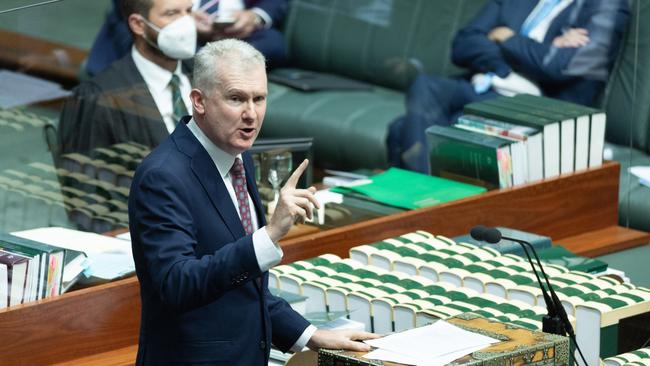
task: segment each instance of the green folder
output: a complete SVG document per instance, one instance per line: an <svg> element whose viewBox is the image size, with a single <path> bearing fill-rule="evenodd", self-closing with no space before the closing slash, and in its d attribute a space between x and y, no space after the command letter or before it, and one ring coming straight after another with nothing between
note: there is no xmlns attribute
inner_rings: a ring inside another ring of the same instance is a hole
<svg viewBox="0 0 650 366"><path fill-rule="evenodd" d="M356 197L361 197L388 205L408 209L414 209L431 206L479 194L485 192L485 188L438 177L426 175L396 168L391 168L370 178L370 183L354 186L331 188L332 191Z"/></svg>

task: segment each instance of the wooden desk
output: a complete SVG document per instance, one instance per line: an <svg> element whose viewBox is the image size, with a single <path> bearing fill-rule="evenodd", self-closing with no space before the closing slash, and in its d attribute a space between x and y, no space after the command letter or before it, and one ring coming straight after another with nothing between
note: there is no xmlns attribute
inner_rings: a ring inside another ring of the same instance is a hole
<svg viewBox="0 0 650 366"><path fill-rule="evenodd" d="M78 84L78 74L82 64L87 56L87 51L73 47L32 37L26 35L5 30L0 30L0 64L9 68L59 82L68 88Z"/></svg>
<svg viewBox="0 0 650 366"><path fill-rule="evenodd" d="M416 230L425 230L431 233L451 237L468 233L473 225L482 224L488 226L505 226L548 236L580 255L601 255L650 242L650 234L618 227L618 203L619 163L607 161L603 166L534 183L494 191L441 205L400 213L314 234L281 241L284 252L283 264L325 253L333 253L346 258L350 247L370 243Z"/></svg>
<svg viewBox="0 0 650 366"><path fill-rule="evenodd" d="M538 232L548 236L581 254L596 255L650 242L650 234L617 227L618 183L619 165L610 161L602 167L515 188L489 192L482 195L433 207L380 218L342 228L296 237L282 242L286 262L312 257L324 253L333 253L346 256L350 247L419 229L450 236L466 233L474 224L500 225ZM57 364L66 365L129 365L134 362L137 345L140 311L139 287L136 277L68 293L59 297L0 311L0 350L4 366Z"/></svg>

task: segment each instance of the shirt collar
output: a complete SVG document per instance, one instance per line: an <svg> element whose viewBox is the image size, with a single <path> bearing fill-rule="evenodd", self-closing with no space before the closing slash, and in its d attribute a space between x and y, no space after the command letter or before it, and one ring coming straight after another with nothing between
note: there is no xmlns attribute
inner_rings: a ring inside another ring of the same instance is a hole
<svg viewBox="0 0 650 366"><path fill-rule="evenodd" d="M160 91L165 90L171 81L172 73L155 63L147 59L133 46L131 52L132 57L136 66L136 67L142 76L149 89ZM174 74L182 75L182 68L181 63L179 60Z"/></svg>
<svg viewBox="0 0 650 366"><path fill-rule="evenodd" d="M240 153L234 156L222 150L213 143L205 134L192 118L187 124L187 126L200 143L205 149L215 164L222 178L225 179L229 176L229 172L233 165L236 158L242 158Z"/></svg>

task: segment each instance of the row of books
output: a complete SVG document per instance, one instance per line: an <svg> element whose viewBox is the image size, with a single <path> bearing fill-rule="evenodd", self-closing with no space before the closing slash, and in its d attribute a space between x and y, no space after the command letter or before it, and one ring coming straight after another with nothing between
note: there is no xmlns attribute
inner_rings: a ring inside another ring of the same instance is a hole
<svg viewBox="0 0 650 366"><path fill-rule="evenodd" d="M605 366L646 366L650 365L650 348L642 348L629 352L624 353L609 357L604 359L603 362Z"/></svg>
<svg viewBox="0 0 650 366"><path fill-rule="evenodd" d="M445 319L463 312L477 312L484 316L515 323L532 329L541 327L541 318L545 311L545 304L529 264L517 255L500 253L491 248L483 248L418 231L378 242L352 248L348 260L329 255L276 267L271 270L269 285L308 296L307 309L335 311L340 310L350 311L351 319L364 322L369 329L383 332L398 331L425 324L437 318ZM579 342L588 355L590 364L600 356L601 341L606 342L609 329L616 328L621 319L642 314L650 310L650 290L614 278L575 271L559 265L543 264L545 269L576 329Z"/></svg>
<svg viewBox="0 0 650 366"><path fill-rule="evenodd" d="M364 323L367 329L380 333L409 329L416 326L416 305L420 320L435 313L446 314L445 318L459 314L465 309L491 308L490 317L512 322L534 330L542 326L536 318L544 309L534 309L521 303L522 308L506 305L506 299L482 294L470 289L457 287L444 283L435 283L430 279L420 276L411 276L398 272L389 271L370 265L363 265L353 260L345 259L295 271L288 266L277 270L286 272L278 274L279 286L283 289L300 290L308 297L307 309L328 309L328 311L350 311L350 319ZM402 312L397 308L403 305Z"/></svg>
<svg viewBox="0 0 650 366"><path fill-rule="evenodd" d="M504 188L602 165L606 119L605 112L568 102L525 94L512 97L503 97L469 104L464 107L464 115L460 116L455 124L449 127L433 126L427 130L428 143L431 150L431 174L483 183L492 188Z"/></svg>
<svg viewBox="0 0 650 366"><path fill-rule="evenodd" d="M64 278L64 266L73 261L79 262L84 260L85 255L80 252L66 250L38 242L21 238L4 233L0 233L0 308L11 306L60 295L70 285L81 272L76 273L72 278Z"/></svg>

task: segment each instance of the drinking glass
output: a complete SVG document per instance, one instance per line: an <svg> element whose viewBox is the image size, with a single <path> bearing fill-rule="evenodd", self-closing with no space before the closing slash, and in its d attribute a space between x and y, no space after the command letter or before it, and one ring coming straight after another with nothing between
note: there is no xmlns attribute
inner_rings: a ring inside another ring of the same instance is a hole
<svg viewBox="0 0 650 366"><path fill-rule="evenodd" d="M268 180L273 189L274 195L274 203L277 203L279 196L279 192L281 185L289 176L292 170L292 154L288 151L284 151L282 152L271 152L267 153Z"/></svg>

